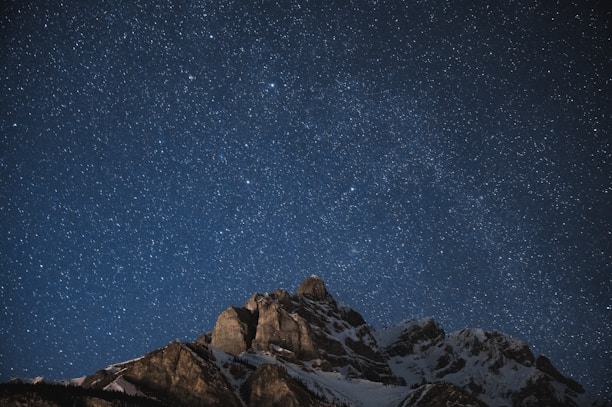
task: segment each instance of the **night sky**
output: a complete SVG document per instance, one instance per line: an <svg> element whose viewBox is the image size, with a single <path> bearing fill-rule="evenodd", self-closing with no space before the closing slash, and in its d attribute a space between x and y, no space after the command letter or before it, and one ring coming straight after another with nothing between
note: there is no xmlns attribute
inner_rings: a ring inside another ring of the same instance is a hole
<svg viewBox="0 0 612 407"><path fill-rule="evenodd" d="M0 18L0 382L16 376L58 379L82 376L112 363L140 356L175 339L192 340L213 327L217 315L229 305L240 305L254 292L284 288L293 293L301 280L314 273L322 277L335 298L360 311L371 325L384 326L409 318L433 316L448 332L470 326L501 331L528 342L536 353L545 353L562 372L583 383L589 392L600 396L612 394L611 173L612 49L609 5L604 1L386 1L148 1L18 1L3 1Z"/></svg>

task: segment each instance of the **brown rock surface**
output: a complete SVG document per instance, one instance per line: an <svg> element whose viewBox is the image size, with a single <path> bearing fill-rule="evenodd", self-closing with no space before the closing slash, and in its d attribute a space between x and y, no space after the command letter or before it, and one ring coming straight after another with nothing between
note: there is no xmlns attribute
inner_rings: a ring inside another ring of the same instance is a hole
<svg viewBox="0 0 612 407"><path fill-rule="evenodd" d="M324 282L317 276L313 275L305 279L297 289L297 296L305 296L309 298L314 300L321 301L327 299L329 295L325 286Z"/></svg>
<svg viewBox="0 0 612 407"><path fill-rule="evenodd" d="M403 380L393 376L391 371L382 354L370 329L360 314L352 309L339 304L327 293L324 301L314 300L308 295L299 295L299 289L297 294L294 298L294 305L295 312L308 322L313 334L313 340L321 358L328 362L332 367L345 370L350 377L367 379L388 384L403 384ZM310 281L316 285L321 280L315 277L309 277L300 287L308 286Z"/></svg>
<svg viewBox="0 0 612 407"><path fill-rule="evenodd" d="M278 346L290 351L300 360L309 360L319 357L313 341L313 335L307 321L297 313L292 312L293 305L287 291L277 290L272 294L254 294L245 304L243 308L230 307L219 316L211 336L211 346L236 356L252 348L258 350L270 350L272 345Z"/></svg>
<svg viewBox="0 0 612 407"><path fill-rule="evenodd" d="M301 360L310 360L319 356L314 345L312 333L308 324L300 315L288 312L273 296L263 297L257 300L257 315L258 315L255 338L253 342L253 348L258 349L268 350L271 345L277 345L291 351Z"/></svg>
<svg viewBox="0 0 612 407"><path fill-rule="evenodd" d="M305 279L298 288L296 295L291 298L285 290L277 290L272 294L254 294L245 304L243 308L230 307L220 315L212 333L211 345L235 356L250 349L269 351L279 347L290 352L283 351L278 355L294 362L298 360L307 361L322 357L327 366L342 368L348 367L351 377L359 377L386 383L403 384L402 380L394 377L377 345L369 327L359 313L348 307L339 305L328 292L322 280L314 275Z"/></svg>
<svg viewBox="0 0 612 407"><path fill-rule="evenodd" d="M408 321L377 335L359 313L335 300L318 277L313 276L304 280L293 297L281 289L269 294L253 294L243 307L229 307L218 317L214 330L194 343L173 343L136 360L111 366L85 379L82 386L88 390L124 390L139 403L143 401L179 406L323 406L327 402L359 403L363 394L360 382L352 379L364 379L385 384L406 385L394 401L398 406L483 405L476 397L502 405L586 405L582 387L556 370L546 357L535 358L526 344L499 333L470 328L446 335L440 326L429 318L418 321ZM340 387L330 382L313 379L322 375L321 371L336 371ZM91 397L86 401L103 405L108 399ZM326 402L316 399L319 393L330 397ZM314 392L305 387L300 378L315 388ZM208 344L220 350L209 350ZM520 374L522 383L514 379Z"/></svg>
<svg viewBox="0 0 612 407"><path fill-rule="evenodd" d="M83 385L84 387L103 388L118 377L123 376L123 379L139 388L144 393L150 395L160 400L170 400L182 404L196 407L213 406L241 406L241 402L227 380L216 367L212 353L203 345L174 342L166 347L147 354L142 358L119 366L118 370L114 372L101 371L87 378Z"/></svg>
<svg viewBox="0 0 612 407"><path fill-rule="evenodd" d="M288 375L286 371L280 366L276 365L261 365L243 386L243 396L248 406L253 407L295 407L318 406L326 406L329 405L317 400L296 381Z"/></svg>
<svg viewBox="0 0 612 407"><path fill-rule="evenodd" d="M225 352L236 356L246 351L251 347L251 343L255 336L255 325L256 321L254 316L248 309L244 308L230 307L222 312L217 319L214 329L211 335L211 346L215 347Z"/></svg>

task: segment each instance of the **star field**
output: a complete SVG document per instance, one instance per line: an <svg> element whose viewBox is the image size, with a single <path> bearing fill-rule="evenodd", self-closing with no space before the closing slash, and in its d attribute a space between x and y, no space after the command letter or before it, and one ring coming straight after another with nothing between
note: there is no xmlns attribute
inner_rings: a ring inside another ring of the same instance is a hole
<svg viewBox="0 0 612 407"><path fill-rule="evenodd" d="M569 1L550 6L525 0L503 3L429 1L278 2L138 1L128 2L6 2L0 18L0 219L0 381L17 376L62 379L88 374L111 363L137 357L176 338L192 340L213 327L217 315L230 304L239 305L254 292L284 288L293 292L303 277L318 273L336 298L358 310L374 326L393 324L407 318L432 315L448 332L468 326L501 331L523 340L596 396L610 395L612 333L610 107L612 62L610 11L602 2Z"/></svg>

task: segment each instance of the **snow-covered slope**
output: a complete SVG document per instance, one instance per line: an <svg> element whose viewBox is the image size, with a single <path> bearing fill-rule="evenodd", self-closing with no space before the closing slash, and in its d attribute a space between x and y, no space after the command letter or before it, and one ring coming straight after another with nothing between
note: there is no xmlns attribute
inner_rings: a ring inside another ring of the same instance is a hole
<svg viewBox="0 0 612 407"><path fill-rule="evenodd" d="M433 319L427 319L405 323L400 327L394 327L379 334L380 342L385 343L389 356L388 362L394 374L405 379L408 386L442 381L456 385L489 405L529 405L531 400L538 400L537 405L592 405L593 400L586 395L582 386L570 379L562 376L544 356L534 357L527 344L497 332L487 332L481 329L466 329L443 336L441 328L432 329ZM406 344L406 341L392 340L409 332L411 337L416 338L409 352L397 354L398 344ZM429 330L430 335L421 334L424 330Z"/></svg>
<svg viewBox="0 0 612 407"><path fill-rule="evenodd" d="M488 332L482 329L466 329L448 334L431 318L405 321L393 327L377 330L368 325L358 313L334 300L318 277L312 276L304 281L293 297L281 289L269 294L255 294L241 307L231 307L219 316L214 330L192 343L174 342L137 359L109 366L87 377L72 381L71 385L87 389L115 391L143 400L150 400L158 405L211 406L249 406L272 405L301 406L436 406L440 405L507 406L601 406L606 404L590 398L578 383L561 375L547 358L533 355L526 343L496 332Z"/></svg>

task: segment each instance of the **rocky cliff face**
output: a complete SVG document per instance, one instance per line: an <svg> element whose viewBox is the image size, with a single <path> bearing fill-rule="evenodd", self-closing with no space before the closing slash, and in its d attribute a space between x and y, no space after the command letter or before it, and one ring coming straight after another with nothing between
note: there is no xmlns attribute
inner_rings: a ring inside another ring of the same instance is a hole
<svg viewBox="0 0 612 407"><path fill-rule="evenodd" d="M200 407L215 405L238 406L242 404L232 385L216 366L214 357L210 349L197 343L182 344L176 341L167 346L152 352L139 359L121 364L111 366L88 377L83 381L82 386L87 388L120 391L139 396L148 396L171 403Z"/></svg>
<svg viewBox="0 0 612 407"><path fill-rule="evenodd" d="M257 368L243 386L243 392L244 400L248 406L273 407L291 407L314 406L326 406L329 404L316 399L314 395L288 374L282 366L274 364L265 364Z"/></svg>
<svg viewBox="0 0 612 407"><path fill-rule="evenodd" d="M378 347L369 327L357 312L349 308L341 306L329 295L322 280L317 277L309 277L301 284L295 296L290 296L286 291L277 290L272 294L254 294L242 308L230 307L220 315L212 332L210 345L235 356L247 351L270 351L276 353L280 358L290 361L321 359L321 365L342 370L348 377L361 378L381 382L399 384L403 383L402 379L393 376Z"/></svg>
<svg viewBox="0 0 612 407"><path fill-rule="evenodd" d="M487 332L481 329L467 329L447 335L432 318L408 321L378 332L368 325L359 313L338 303L329 293L321 279L312 275L301 284L294 295L280 289L270 294L255 294L241 307L231 306L220 314L213 330L192 343L173 342L138 359L110 366L86 377L78 387L53 387L52 398L42 385L22 388L16 384L0 385L0 405L70 405L241 406L436 406L443 405L466 406L587 406L606 405L589 398L579 384L561 374L548 359L542 356L535 357L526 344L496 332Z"/></svg>

